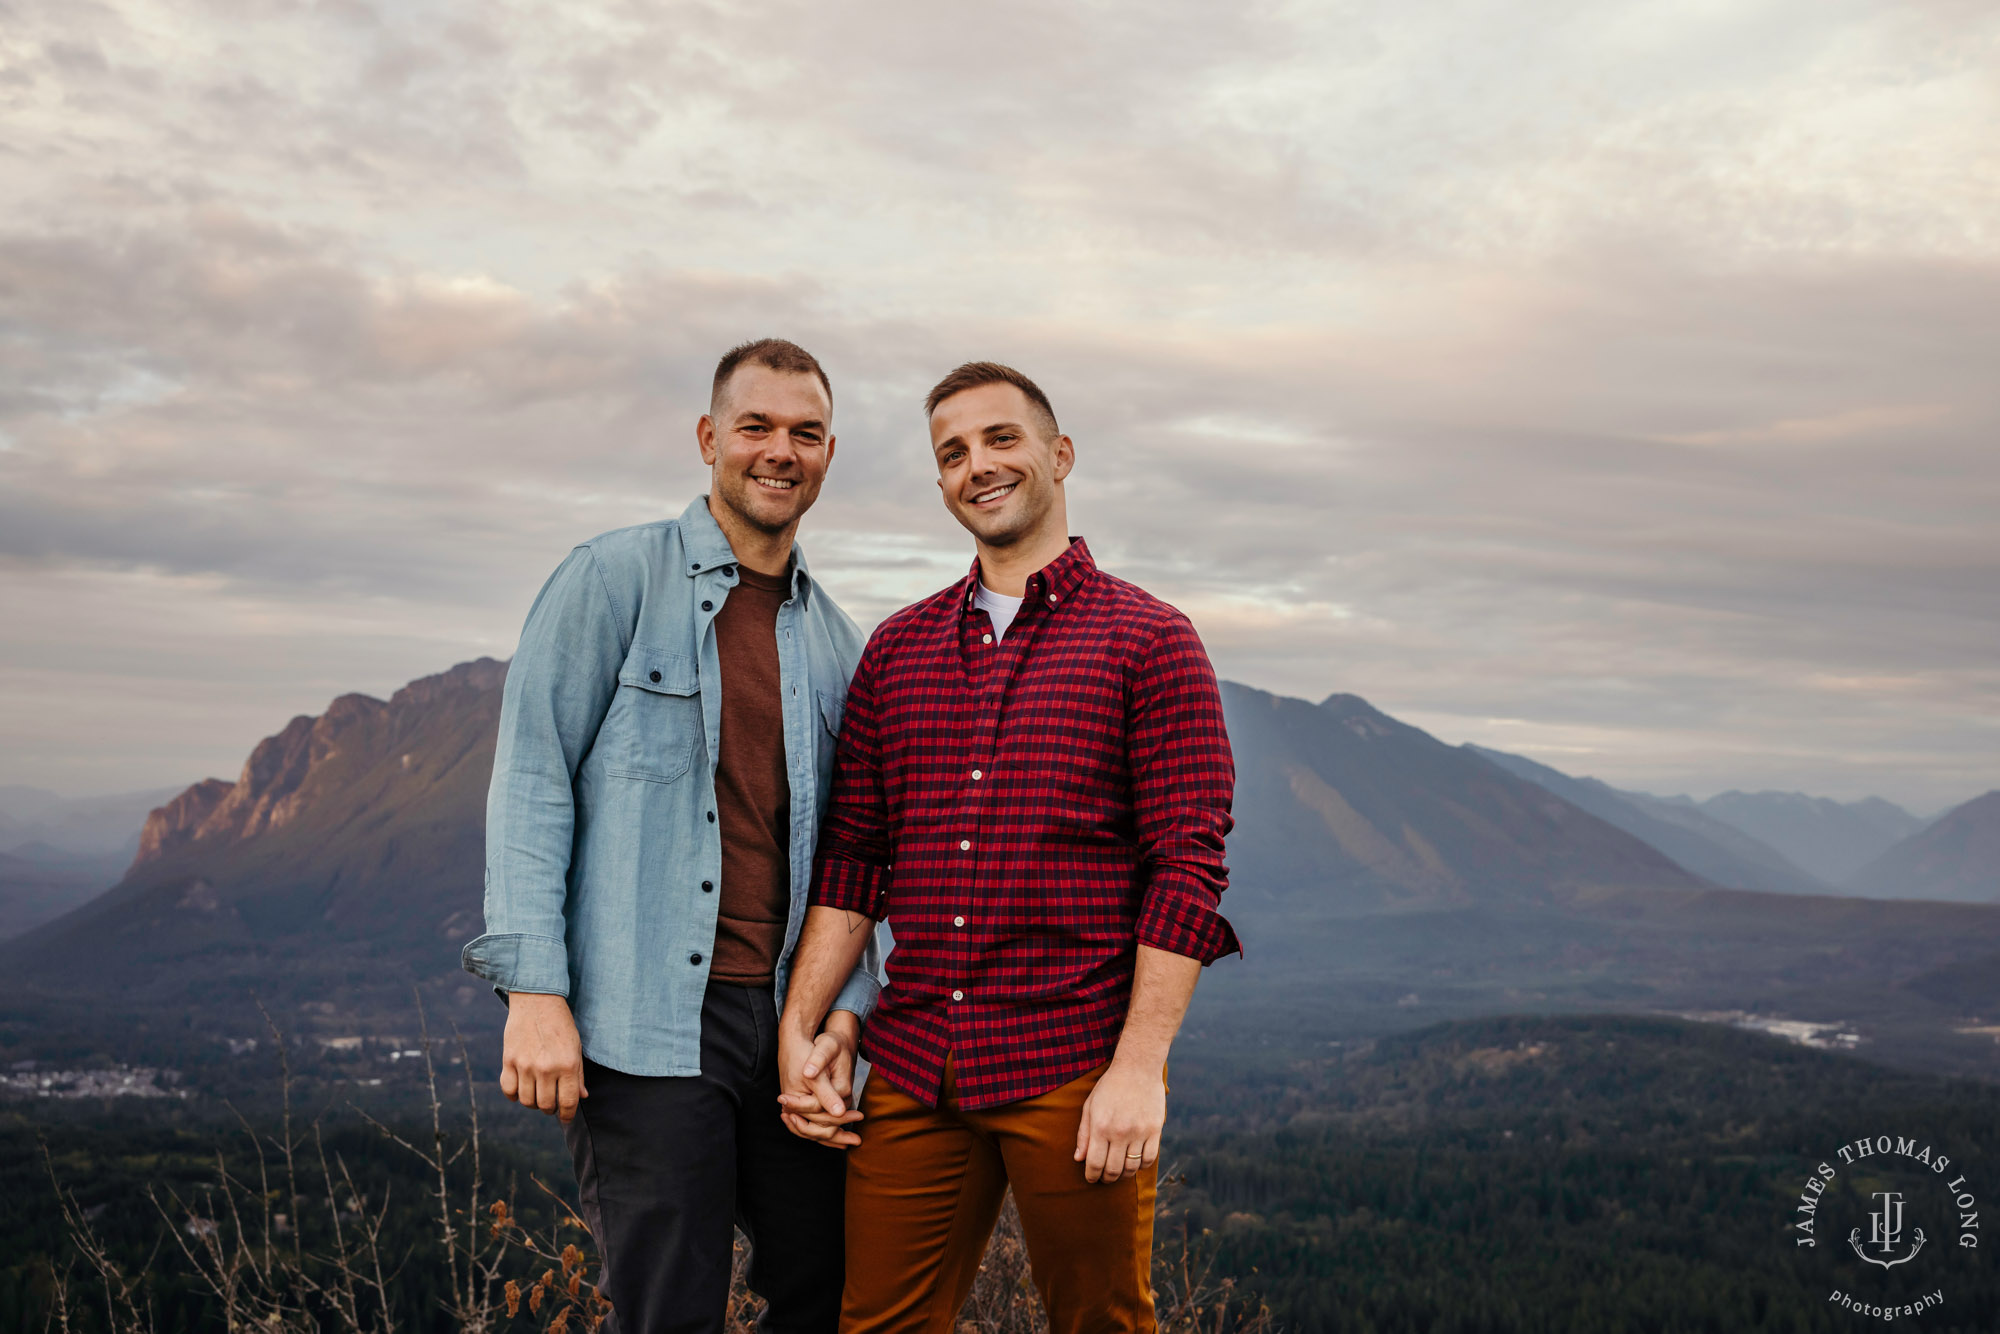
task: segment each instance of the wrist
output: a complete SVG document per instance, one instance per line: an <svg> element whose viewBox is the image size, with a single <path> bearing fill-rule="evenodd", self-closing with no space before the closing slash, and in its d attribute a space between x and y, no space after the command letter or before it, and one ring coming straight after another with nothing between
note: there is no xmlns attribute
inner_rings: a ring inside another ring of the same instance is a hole
<svg viewBox="0 0 2000 1334"><path fill-rule="evenodd" d="M810 1044L817 1035L819 1028L818 1022L809 1018L803 1008L788 1005L780 1021L780 1040L802 1042Z"/></svg>
<svg viewBox="0 0 2000 1334"><path fill-rule="evenodd" d="M823 1031L839 1039L852 1049L858 1045L861 1028L861 1022L858 1016L849 1011L837 1009L829 1013L823 1025Z"/></svg>
<svg viewBox="0 0 2000 1334"><path fill-rule="evenodd" d="M1122 1074L1134 1074L1164 1081L1165 1068L1169 1053L1166 1045L1155 1049L1153 1044L1121 1044L1115 1052L1110 1066Z"/></svg>

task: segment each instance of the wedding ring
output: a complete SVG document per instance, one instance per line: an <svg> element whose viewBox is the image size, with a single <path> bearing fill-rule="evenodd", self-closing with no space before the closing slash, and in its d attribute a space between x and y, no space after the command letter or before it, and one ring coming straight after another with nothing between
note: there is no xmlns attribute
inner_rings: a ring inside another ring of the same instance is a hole
<svg viewBox="0 0 2000 1334"><path fill-rule="evenodd" d="M1143 1153L1131 1153L1124 1156L1129 1160L1142 1160L1144 1156Z"/></svg>

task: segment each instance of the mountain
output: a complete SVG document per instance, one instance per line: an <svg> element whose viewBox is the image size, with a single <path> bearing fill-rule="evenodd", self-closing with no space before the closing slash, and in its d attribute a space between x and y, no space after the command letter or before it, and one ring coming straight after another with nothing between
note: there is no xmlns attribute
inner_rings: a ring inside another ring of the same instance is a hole
<svg viewBox="0 0 2000 1334"><path fill-rule="evenodd" d="M1923 899L2000 904L2000 789L1955 808L1924 829L1891 848L1854 876L1852 884L1863 892L1889 898Z"/></svg>
<svg viewBox="0 0 2000 1334"><path fill-rule="evenodd" d="M1726 887L1780 893L1814 894L1831 892L1831 887L1805 873L1773 848L1698 809L1642 793L1622 791L1593 778L1576 778L1524 757L1468 744L1465 748L1516 775L1534 782L1573 804L1651 845L1697 876Z"/></svg>
<svg viewBox="0 0 2000 1334"><path fill-rule="evenodd" d="M341 696L319 717L301 716L254 748L238 779L197 782L149 814L125 878L100 899L16 943L10 957L43 978L113 974L127 987L178 986L195 960L205 989L286 969L296 975L388 960L431 978L454 970L457 946L479 930L484 804L505 665L483 659L413 683L386 702L361 695ZM1534 898L1554 888L1696 888L1701 884L1652 848L1528 783L1343 694L1316 706L1229 683L1224 706L1239 758L1238 831L1231 844L1238 885L1271 893L1311 895L1317 907L1348 911Z"/></svg>
<svg viewBox="0 0 2000 1334"><path fill-rule="evenodd" d="M0 941L17 936L91 899L115 882L136 853L147 812L176 791L170 788L71 799L35 787L0 785Z"/></svg>
<svg viewBox="0 0 2000 1334"><path fill-rule="evenodd" d="M1267 1034L1379 1034L1476 1014L1594 1010L1733 1010L1844 1025L1888 1059L1991 1075L2000 1053L1967 1016L2000 1013L2000 993L1979 966L2000 954L2000 908L1718 889L1636 836L1471 751L1445 744L1347 694L1313 704L1226 682L1222 694L1239 772L1227 911L1246 948L1204 980L1191 1023L1222 1039L1261 1044ZM89 903L0 946L9 989L0 999L0 1055L11 1061L85 1051L160 1050L165 1064L224 1049L218 1037L255 1035L260 1001L291 1031L326 1038L409 1032L412 983L423 986L432 1024L491 1034L502 1014L485 987L458 970L458 948L480 928L484 812L505 664L483 659L412 683L386 700L348 694L258 744L236 779L198 782L152 811L124 879Z"/></svg>
<svg viewBox="0 0 2000 1334"><path fill-rule="evenodd" d="M55 989L78 977L134 997L236 997L277 987L313 993L373 987L406 988L410 978L452 974L459 944L478 930L483 861L483 812L506 665L483 659L413 682L385 701L354 693L338 698L318 717L300 716L255 748L235 783L212 779L191 786L147 816L134 862L116 886L84 907L3 947L11 966Z"/></svg>
<svg viewBox="0 0 2000 1334"><path fill-rule="evenodd" d="M118 854L128 860L135 849L139 831L149 811L178 790L171 787L70 799L32 786L0 785L0 850L44 862L55 856L92 859Z"/></svg>
<svg viewBox="0 0 2000 1334"><path fill-rule="evenodd" d="M1232 884L1257 890L1313 894L1324 904L1351 910L1454 905L1496 900L1538 901L1556 889L1701 889L1705 885L1655 848L1539 786L1393 718L1352 695L1336 694L1316 705L1225 682L1222 691L1226 720L1237 759L1236 830L1230 841Z"/></svg>
<svg viewBox="0 0 2000 1334"><path fill-rule="evenodd" d="M97 857L76 856L37 841L0 855L0 942L9 939L56 918L95 897L116 881L128 858L115 853Z"/></svg>
<svg viewBox="0 0 2000 1334"><path fill-rule="evenodd" d="M1873 797L1849 804L1799 793L1729 791L1699 804L1701 811L1765 843L1806 871L1831 884L1842 884L1894 844L1919 831L1925 822L1890 802Z"/></svg>

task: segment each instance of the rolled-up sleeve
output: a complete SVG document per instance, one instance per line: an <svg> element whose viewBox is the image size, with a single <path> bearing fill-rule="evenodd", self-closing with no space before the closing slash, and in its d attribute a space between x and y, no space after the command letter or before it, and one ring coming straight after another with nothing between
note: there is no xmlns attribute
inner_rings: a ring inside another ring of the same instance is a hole
<svg viewBox="0 0 2000 1334"><path fill-rule="evenodd" d="M1158 630L1133 675L1127 721L1127 745L1138 837L1146 881L1136 928L1137 942L1207 963L1242 948L1232 928L1219 911L1219 899L1228 882L1224 843L1232 825L1234 769L1216 678L1205 650L1187 618L1175 612Z"/></svg>
<svg viewBox="0 0 2000 1334"><path fill-rule="evenodd" d="M876 642L870 642L850 682L827 813L821 825L810 904L859 912L880 922L886 915L891 848L882 780L878 709L875 686Z"/></svg>
<svg viewBox="0 0 2000 1334"><path fill-rule="evenodd" d="M496 990L570 995L565 919L568 871L576 824L574 782L609 706L630 637L594 554L588 546L577 548L550 577L532 606L506 680L486 816L485 933L462 949L463 968L494 983Z"/></svg>

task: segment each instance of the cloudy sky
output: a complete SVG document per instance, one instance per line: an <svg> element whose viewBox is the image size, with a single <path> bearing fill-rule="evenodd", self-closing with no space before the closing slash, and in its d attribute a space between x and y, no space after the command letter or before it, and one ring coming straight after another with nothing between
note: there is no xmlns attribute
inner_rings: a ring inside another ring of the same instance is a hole
<svg viewBox="0 0 2000 1334"><path fill-rule="evenodd" d="M1004 358L1041 379L1080 450L1071 513L1105 564L1189 610L1225 676L1294 695L1350 691L1428 729L1658 792L1780 787L1936 809L2000 783L2000 16L1985 2L1815 0L1457 4L431 3L426 0L0 0L0 779L85 794L233 775L254 740L349 689L378 693L477 654L507 655L540 578L583 536L679 511L703 484L692 437L715 356L740 338L778 332L817 350L836 380L838 461L804 535L818 573L864 624L959 575L969 554L931 485L919 397L958 360Z"/></svg>

